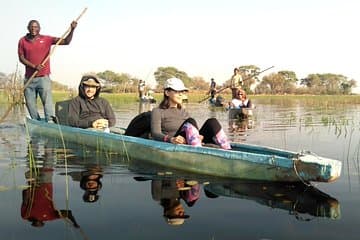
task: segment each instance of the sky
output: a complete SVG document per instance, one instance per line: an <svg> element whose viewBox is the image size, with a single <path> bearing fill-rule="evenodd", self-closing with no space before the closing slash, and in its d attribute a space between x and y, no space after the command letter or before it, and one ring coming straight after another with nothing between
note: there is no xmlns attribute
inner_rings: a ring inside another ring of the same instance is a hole
<svg viewBox="0 0 360 240"><path fill-rule="evenodd" d="M1 11L2 32L0 50L0 71L7 74L15 72L17 68L24 74L24 66L18 61L17 46L19 39L27 33L26 24L32 19L38 19L41 25L41 34L61 37L69 27L72 20L76 19L86 7L86 12L79 20L71 44L67 46L57 46L51 57L51 79L75 88L84 73L110 70L117 73L125 73L144 80L149 84L154 84L153 73L160 67L171 66L185 72L191 77L201 76L208 82L212 77L219 83L223 83L231 77L234 67L245 65L255 65L262 69L275 66L264 75L284 70L294 71L299 79L314 73L326 73L341 74L358 82L357 92L360 92L360 68L358 64L360 53L360 32L358 26L360 19L360 1L356 0L200 0L84 0L65 0L59 1L39 0L35 1L21 0L3 1Z"/></svg>

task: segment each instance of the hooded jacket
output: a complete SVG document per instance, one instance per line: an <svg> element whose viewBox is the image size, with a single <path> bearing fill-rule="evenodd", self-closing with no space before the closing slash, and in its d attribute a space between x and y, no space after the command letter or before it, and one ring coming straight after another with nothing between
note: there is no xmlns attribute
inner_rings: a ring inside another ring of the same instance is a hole
<svg viewBox="0 0 360 240"><path fill-rule="evenodd" d="M107 119L109 122L109 127L115 126L116 120L115 115L109 103L106 99L99 97L101 89L100 83L96 77L92 76L84 76L81 80L78 89L78 96L73 99L72 100L69 106L69 118L68 116L69 125L76 127L85 128L91 128L94 121L98 119ZM96 88L96 92L93 99L90 99L86 96L83 82L89 79L93 79L100 85Z"/></svg>

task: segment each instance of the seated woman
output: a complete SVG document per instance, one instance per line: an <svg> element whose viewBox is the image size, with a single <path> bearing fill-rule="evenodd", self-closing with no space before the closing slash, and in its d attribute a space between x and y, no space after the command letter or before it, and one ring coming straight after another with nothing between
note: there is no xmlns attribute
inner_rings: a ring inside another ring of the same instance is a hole
<svg viewBox="0 0 360 240"><path fill-rule="evenodd" d="M236 91L235 97L232 100L229 105L229 108L237 108L235 109L244 108L252 108L252 104L250 99L248 99L246 93L243 89L239 88Z"/></svg>
<svg viewBox="0 0 360 240"><path fill-rule="evenodd" d="M169 142L175 144L187 144L195 146L202 146L202 143L210 143L219 145L224 149L231 149L230 144L219 122L215 118L211 118L206 121L199 131L198 128L197 123L182 106L183 93L188 91L181 80L177 78L170 78L165 82L164 89L164 98L157 108L153 109L151 113L151 135L154 140Z"/></svg>
<svg viewBox="0 0 360 240"><path fill-rule="evenodd" d="M109 103L106 99L99 97L101 89L100 83L96 76L90 75L84 75L81 80L78 89L79 91L78 96L71 100L69 105L68 120L69 125L72 126L82 128L93 128L97 129L102 130L106 129L115 125L116 121L115 115Z"/></svg>

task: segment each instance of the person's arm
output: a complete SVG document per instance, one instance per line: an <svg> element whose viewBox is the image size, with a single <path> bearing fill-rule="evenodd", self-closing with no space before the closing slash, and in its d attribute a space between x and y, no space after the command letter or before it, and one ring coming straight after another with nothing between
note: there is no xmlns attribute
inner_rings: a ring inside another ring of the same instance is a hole
<svg viewBox="0 0 360 240"><path fill-rule="evenodd" d="M165 135L161 130L161 110L158 108L156 108L152 110L151 115L151 135L153 139L160 141L165 141L169 142L169 136Z"/></svg>
<svg viewBox="0 0 360 240"><path fill-rule="evenodd" d="M230 85L231 88L235 87L234 86L234 76L235 75L231 76Z"/></svg>
<svg viewBox="0 0 360 240"><path fill-rule="evenodd" d="M18 44L18 53L19 61L24 65L27 67L32 68L35 70L41 70L44 66L40 64L34 64L25 58L25 52L22 41L21 39Z"/></svg>
<svg viewBox="0 0 360 240"><path fill-rule="evenodd" d="M69 105L68 120L70 126L82 128L87 128L92 127L92 124L93 120L84 118L85 119L80 119L81 104L78 96L71 101Z"/></svg>
<svg viewBox="0 0 360 240"><path fill-rule="evenodd" d="M116 118L112 108L108 101L105 99L104 98L105 114L105 119L109 120L108 121L109 127L111 127L115 126L116 122Z"/></svg>
<svg viewBox="0 0 360 240"><path fill-rule="evenodd" d="M40 70L41 65L36 65L32 63L23 56L25 55L20 55L19 57L19 61L24 65L28 67L33 68L35 70Z"/></svg>
<svg viewBox="0 0 360 240"><path fill-rule="evenodd" d="M59 44L60 45L69 45L72 40L73 34L74 31L77 25L77 22L75 21L74 20L71 24L71 29L68 35L63 39L61 41ZM59 40L61 38L54 38L53 44L56 44Z"/></svg>

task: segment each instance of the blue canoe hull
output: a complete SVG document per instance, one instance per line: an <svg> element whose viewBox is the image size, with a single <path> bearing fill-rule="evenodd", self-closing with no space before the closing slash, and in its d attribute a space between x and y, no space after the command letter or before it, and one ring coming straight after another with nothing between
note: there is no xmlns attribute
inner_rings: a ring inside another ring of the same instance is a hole
<svg viewBox="0 0 360 240"><path fill-rule="evenodd" d="M299 153L254 145L246 144L232 143L232 150L225 150L217 148L205 147L194 147L187 145L180 145L128 136L116 133L108 133L78 128L40 121L27 118L25 124L31 136L34 134L54 138L62 138L66 141L92 147L102 151L114 152L126 156L129 161L134 160L141 160L152 164L156 164L171 169L176 169L193 173L209 175L218 177L242 179L267 181L290 182L309 181L330 182L340 178L341 168L341 161L330 159L317 156L306 153Z"/></svg>

